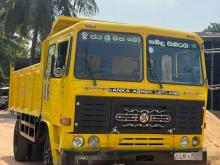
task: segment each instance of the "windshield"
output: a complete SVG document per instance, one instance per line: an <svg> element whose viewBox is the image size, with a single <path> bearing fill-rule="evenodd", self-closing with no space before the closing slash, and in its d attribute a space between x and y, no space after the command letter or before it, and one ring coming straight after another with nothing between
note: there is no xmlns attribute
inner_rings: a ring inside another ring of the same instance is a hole
<svg viewBox="0 0 220 165"><path fill-rule="evenodd" d="M143 59L142 50L142 41L140 36L136 34L118 33L105 32L87 31L81 31L78 35L77 50L76 54L75 69L75 77L82 79L94 79L111 80L134 81L141 81L143 76L142 71L142 57Z"/></svg>
<svg viewBox="0 0 220 165"><path fill-rule="evenodd" d="M199 45L194 41L182 40L170 38L160 37L154 36L150 36L147 41L148 45L148 78L151 82L166 83L181 84L198 85L202 85L203 83L202 71L201 67L200 50Z"/></svg>

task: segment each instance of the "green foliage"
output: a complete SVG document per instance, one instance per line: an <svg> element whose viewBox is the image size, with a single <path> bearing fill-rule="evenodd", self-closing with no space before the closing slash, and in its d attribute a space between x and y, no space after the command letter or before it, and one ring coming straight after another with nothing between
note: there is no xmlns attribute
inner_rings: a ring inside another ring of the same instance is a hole
<svg viewBox="0 0 220 165"><path fill-rule="evenodd" d="M0 7L4 11L0 13L0 23L2 22L6 37L13 37L15 33L18 33L20 37L28 38L32 40L32 44L30 52L31 56L31 60L33 63L34 59L36 46L39 42L47 37L50 32L51 27L54 20L58 15L75 16L83 15L88 16L94 15L98 12L98 8L94 0L6 0L5 2L1 2Z"/></svg>
<svg viewBox="0 0 220 165"><path fill-rule="evenodd" d="M9 72L9 68L11 61L16 60L14 59L19 58L23 57L27 54L27 50L16 43L16 41L10 40L6 38L2 37L0 37L0 86L2 86L8 83Z"/></svg>
<svg viewBox="0 0 220 165"><path fill-rule="evenodd" d="M54 18L52 18L53 14L51 0L10 0L8 1L13 1L13 5L12 5L6 10L2 13L0 21L4 24L4 28L5 34L6 36L11 38L14 34L14 33L18 33L21 37L32 38L32 34L34 29L37 24L41 29L42 33L44 33L44 31L49 31L51 25Z"/></svg>
<svg viewBox="0 0 220 165"><path fill-rule="evenodd" d="M97 5L94 0L1 0L0 3L0 84L5 77L8 77L9 71L9 67L10 61L18 57L24 56L27 54L27 50L24 48L27 40L31 40L32 45L30 51L32 62L33 62L36 50L39 55L39 43L47 37L50 32L51 27L53 22L57 16L61 15L72 16L78 16L83 15L88 16L95 15L98 11Z"/></svg>
<svg viewBox="0 0 220 165"><path fill-rule="evenodd" d="M202 32L211 32L220 33L220 23L212 23Z"/></svg>
<svg viewBox="0 0 220 165"><path fill-rule="evenodd" d="M55 4L54 9L56 15L74 16L77 17L81 15L87 16L91 16L97 14L99 10L98 11L98 7L95 1L96 0L55 0L54 3Z"/></svg>

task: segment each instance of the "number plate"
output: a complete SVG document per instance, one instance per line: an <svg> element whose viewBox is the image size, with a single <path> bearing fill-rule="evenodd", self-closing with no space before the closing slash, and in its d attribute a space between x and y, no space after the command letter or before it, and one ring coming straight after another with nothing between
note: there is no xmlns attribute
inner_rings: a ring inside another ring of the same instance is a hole
<svg viewBox="0 0 220 165"><path fill-rule="evenodd" d="M179 153L174 153L174 160L204 160L202 159L203 155L202 152L191 152L189 153L183 152Z"/></svg>

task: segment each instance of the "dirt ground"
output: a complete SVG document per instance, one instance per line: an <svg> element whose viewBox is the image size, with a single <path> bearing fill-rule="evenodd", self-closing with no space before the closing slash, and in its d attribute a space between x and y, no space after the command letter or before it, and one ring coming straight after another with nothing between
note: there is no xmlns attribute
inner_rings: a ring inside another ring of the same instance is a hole
<svg viewBox="0 0 220 165"><path fill-rule="evenodd" d="M12 116L9 112L5 112L1 110L0 111L0 165L42 165L42 163L40 162L31 162L19 163L14 160L13 151L13 135L15 120L14 116Z"/></svg>
<svg viewBox="0 0 220 165"><path fill-rule="evenodd" d="M207 111L206 120L207 125L205 131L205 140L204 147L207 148L208 154L208 158L211 162L211 165L220 165L220 119L219 119L213 114Z"/></svg>
<svg viewBox="0 0 220 165"><path fill-rule="evenodd" d="M13 153L13 132L15 120L13 116L8 112L2 111L1 109L0 114L0 165L42 165L42 163L40 162L31 162L19 163L14 160ZM205 140L204 147L207 148L208 152L208 158L211 162L211 165L220 165L220 120L216 116L209 112L207 112L207 117L206 121L207 125L205 132Z"/></svg>

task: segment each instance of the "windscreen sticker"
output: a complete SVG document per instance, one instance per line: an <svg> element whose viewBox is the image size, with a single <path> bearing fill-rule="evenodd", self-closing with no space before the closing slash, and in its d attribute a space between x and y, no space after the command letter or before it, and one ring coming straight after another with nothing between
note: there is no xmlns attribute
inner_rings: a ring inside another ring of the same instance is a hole
<svg viewBox="0 0 220 165"><path fill-rule="evenodd" d="M81 39L84 40L96 40L103 41L108 43L109 42L126 42L135 43L139 43L141 42L141 38L140 37L136 35L127 34L123 35L125 34L104 33L85 32L82 32L81 35Z"/></svg>
<svg viewBox="0 0 220 165"><path fill-rule="evenodd" d="M149 47L149 53L152 54L154 53L154 51L153 47Z"/></svg>
<svg viewBox="0 0 220 165"><path fill-rule="evenodd" d="M192 42L186 42L179 40L181 41L173 40L159 39L155 38L157 39L151 39L148 41L149 45L153 45L163 47L177 48L190 49L197 49L198 47L198 45L196 43Z"/></svg>
<svg viewBox="0 0 220 165"><path fill-rule="evenodd" d="M148 94L163 95L169 95L180 96L180 92L176 91L172 91L158 90L154 90L140 89L136 89L120 88L108 88L108 92L121 93L129 93L144 94Z"/></svg>

